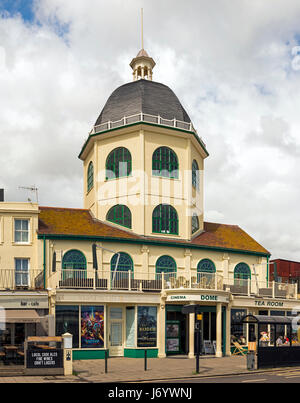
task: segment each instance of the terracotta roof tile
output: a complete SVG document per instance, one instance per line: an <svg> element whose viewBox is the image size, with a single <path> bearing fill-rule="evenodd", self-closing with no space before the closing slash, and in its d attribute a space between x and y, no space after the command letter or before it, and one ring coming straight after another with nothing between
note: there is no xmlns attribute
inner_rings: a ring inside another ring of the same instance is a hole
<svg viewBox="0 0 300 403"><path fill-rule="evenodd" d="M137 238L137 236L124 230L118 229L111 225L106 224L96 219L94 219L89 210L85 209L59 208L53 207L40 207L39 222L39 227L38 234L67 235L96 236L118 237L123 238Z"/></svg>
<svg viewBox="0 0 300 403"><path fill-rule="evenodd" d="M116 238L129 239L127 240L153 241L177 245L180 244L202 247L232 249L234 250L245 251L270 255L268 251L238 226L204 222L204 231L190 241L182 240L167 239L164 237L144 237L128 231L117 228L94 218L89 210L85 209L59 208L53 207L40 207L39 222L39 228L38 233L41 235L67 235Z"/></svg>
<svg viewBox="0 0 300 403"><path fill-rule="evenodd" d="M267 254L271 254L264 247L257 242L249 235L237 225L229 225L204 222L204 232L192 240L192 244L209 246L210 247L219 247L223 248L243 250Z"/></svg>

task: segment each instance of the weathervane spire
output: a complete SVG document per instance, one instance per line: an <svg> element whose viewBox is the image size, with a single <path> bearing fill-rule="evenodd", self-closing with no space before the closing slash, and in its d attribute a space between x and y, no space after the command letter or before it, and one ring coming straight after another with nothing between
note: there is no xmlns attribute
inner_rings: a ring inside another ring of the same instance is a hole
<svg viewBox="0 0 300 403"><path fill-rule="evenodd" d="M132 59L130 65L133 71L133 80L135 81L139 79L145 79L152 80L152 71L155 65L155 64L154 60L150 57L144 49L143 28L143 8L141 8L141 43L142 47L136 57Z"/></svg>
<svg viewBox="0 0 300 403"><path fill-rule="evenodd" d="M142 49L144 49L143 33L143 8L141 8L141 41Z"/></svg>

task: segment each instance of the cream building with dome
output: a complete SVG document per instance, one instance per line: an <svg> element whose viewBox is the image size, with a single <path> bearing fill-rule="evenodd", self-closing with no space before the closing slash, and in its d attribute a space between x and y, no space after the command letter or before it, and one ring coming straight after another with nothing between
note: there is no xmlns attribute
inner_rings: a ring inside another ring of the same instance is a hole
<svg viewBox="0 0 300 403"><path fill-rule="evenodd" d="M67 332L73 334L73 359L103 358L106 349L110 356L143 357L145 348L149 357L164 357L171 354L185 354L192 359L195 351L194 329L195 314L182 314L183 305L197 304L202 314L201 327L203 339L217 357L231 354L231 335L237 336L246 345L251 338L251 325L239 325L239 318L246 313L290 314L297 300L296 287L290 284L278 284L269 281L269 252L238 226L206 222L203 202L204 188L204 160L209 156L205 143L197 133L189 116L172 90L164 84L153 81L154 61L143 48L130 64L133 72L133 81L117 88L107 100L78 156L83 163L84 197L82 209L47 207L39 206L36 236L38 245L38 265L43 273L49 300L49 315L55 316L55 331L57 335ZM0 239L0 251L4 249Z"/></svg>

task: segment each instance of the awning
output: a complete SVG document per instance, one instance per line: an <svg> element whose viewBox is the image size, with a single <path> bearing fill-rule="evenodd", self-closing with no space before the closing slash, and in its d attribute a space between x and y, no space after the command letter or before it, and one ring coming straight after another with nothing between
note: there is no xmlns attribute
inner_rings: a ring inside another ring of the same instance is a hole
<svg viewBox="0 0 300 403"><path fill-rule="evenodd" d="M295 321L298 325L299 318L298 316L292 317L294 316L277 316L257 315L252 315L250 314L245 316L241 319L241 323L248 323L269 324L290 325L291 325L295 323Z"/></svg>
<svg viewBox="0 0 300 403"><path fill-rule="evenodd" d="M36 323L40 322L41 319L36 310L16 310L8 309L0 315L0 320L1 322L12 323Z"/></svg>

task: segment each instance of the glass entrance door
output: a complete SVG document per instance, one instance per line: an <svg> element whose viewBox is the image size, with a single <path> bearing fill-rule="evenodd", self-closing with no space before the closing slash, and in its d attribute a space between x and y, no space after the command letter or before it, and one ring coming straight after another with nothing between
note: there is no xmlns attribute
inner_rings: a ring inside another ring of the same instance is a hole
<svg viewBox="0 0 300 403"><path fill-rule="evenodd" d="M122 307L110 307L109 310L110 325L109 328L109 356L124 356L124 336L123 309Z"/></svg>

